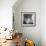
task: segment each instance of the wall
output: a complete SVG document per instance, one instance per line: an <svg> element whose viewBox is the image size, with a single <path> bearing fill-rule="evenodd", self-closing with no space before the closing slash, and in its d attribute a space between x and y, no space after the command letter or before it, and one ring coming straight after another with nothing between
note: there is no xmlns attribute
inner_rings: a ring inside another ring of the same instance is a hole
<svg viewBox="0 0 46 46"><path fill-rule="evenodd" d="M39 0L23 0L22 2L17 5L19 6L14 5L13 8L13 10L15 22L14 21L15 26L15 30L18 30L18 32L22 32L23 34L24 39L27 39L25 38L29 39L34 40L36 45L37 46L41 46L41 36L40 25L40 21L41 17L40 19L41 11L41 1ZM36 12L36 27L22 27L21 24L21 12L29 12L27 11L32 12ZM19 2L22 0L18 1Z"/></svg>
<svg viewBox="0 0 46 46"><path fill-rule="evenodd" d="M0 27L6 27L10 29L12 29L12 8L13 4L17 1L15 0L0 0Z"/></svg>
<svg viewBox="0 0 46 46"><path fill-rule="evenodd" d="M46 46L46 0L42 0L41 3L41 23L40 21L41 25L40 23L41 26L40 31L41 29L41 34L42 46Z"/></svg>

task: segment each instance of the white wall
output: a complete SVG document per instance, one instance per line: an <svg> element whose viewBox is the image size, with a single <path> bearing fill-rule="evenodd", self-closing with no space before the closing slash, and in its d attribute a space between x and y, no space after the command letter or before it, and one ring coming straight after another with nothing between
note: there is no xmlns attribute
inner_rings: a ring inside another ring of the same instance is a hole
<svg viewBox="0 0 46 46"><path fill-rule="evenodd" d="M10 29L12 28L12 7L16 1L17 0L0 0L0 27L6 27Z"/></svg>
<svg viewBox="0 0 46 46"><path fill-rule="evenodd" d="M46 46L46 0L42 0L41 3L41 23L40 21L41 25L41 34L42 46Z"/></svg>
<svg viewBox="0 0 46 46"><path fill-rule="evenodd" d="M19 32L23 32L23 36L26 38L27 37L29 39L33 39L35 41L36 45L37 46L46 46L46 0L23 0L22 3L21 2L18 6L18 2L17 4L16 2L17 6L15 5L14 4L13 10L15 17L15 23L14 21L15 25L15 29L19 30L17 31ZM21 13L22 11L27 12L27 11L31 12L33 12L31 11L36 12L36 27L21 27ZM21 1L17 1L19 2Z"/></svg>
<svg viewBox="0 0 46 46"><path fill-rule="evenodd" d="M41 46L41 36L40 25L40 21L41 17L40 19L41 11L41 1L39 0L23 0L22 3L18 4L20 5L16 7L16 6L15 4L13 10L14 14L15 24L15 29L19 30L18 31L18 32L22 32L23 33L23 37L26 38L30 39L35 41L36 46ZM21 24L21 12L36 12L36 27L22 27Z"/></svg>

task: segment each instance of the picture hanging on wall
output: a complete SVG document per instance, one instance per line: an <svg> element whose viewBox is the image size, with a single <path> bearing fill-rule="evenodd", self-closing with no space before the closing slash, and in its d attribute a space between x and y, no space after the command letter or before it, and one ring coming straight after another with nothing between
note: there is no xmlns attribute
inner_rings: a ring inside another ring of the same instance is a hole
<svg viewBox="0 0 46 46"><path fill-rule="evenodd" d="M35 27L36 25L36 12L21 12L21 22L22 26L27 27Z"/></svg>

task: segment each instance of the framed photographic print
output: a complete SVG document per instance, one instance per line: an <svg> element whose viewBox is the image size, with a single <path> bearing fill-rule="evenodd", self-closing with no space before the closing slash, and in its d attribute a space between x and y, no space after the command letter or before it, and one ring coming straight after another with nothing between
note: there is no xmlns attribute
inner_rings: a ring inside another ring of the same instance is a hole
<svg viewBox="0 0 46 46"><path fill-rule="evenodd" d="M36 26L36 12L21 12L21 16L22 16L21 18L22 22L21 20L22 24L21 22L22 26L27 27L31 27Z"/></svg>

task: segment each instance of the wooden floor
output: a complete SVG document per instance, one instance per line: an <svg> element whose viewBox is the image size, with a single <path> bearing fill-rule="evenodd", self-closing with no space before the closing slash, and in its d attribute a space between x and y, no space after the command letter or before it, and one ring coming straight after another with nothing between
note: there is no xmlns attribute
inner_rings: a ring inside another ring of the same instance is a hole
<svg viewBox="0 0 46 46"><path fill-rule="evenodd" d="M15 39L11 40L6 40L6 42L2 43L0 46L16 46L15 43Z"/></svg>

